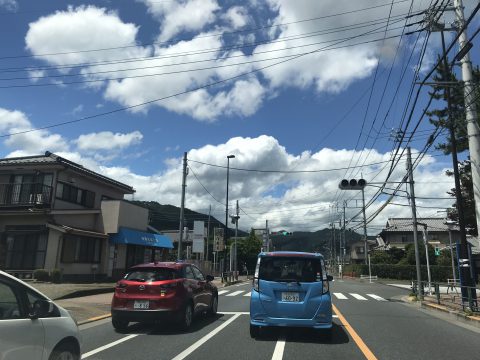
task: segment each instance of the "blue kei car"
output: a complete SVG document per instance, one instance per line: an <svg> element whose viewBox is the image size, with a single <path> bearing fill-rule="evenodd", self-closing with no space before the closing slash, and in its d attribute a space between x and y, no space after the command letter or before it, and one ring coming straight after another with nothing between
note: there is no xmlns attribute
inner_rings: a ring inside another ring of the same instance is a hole
<svg viewBox="0 0 480 360"><path fill-rule="evenodd" d="M333 276L327 275L323 255L316 253L294 252L268 252L259 254L254 277L250 303L250 335L254 338L258 336L261 327L273 326L290 327L310 327L316 329L323 329L329 336L332 328L332 303L329 288L329 281L333 280Z"/></svg>

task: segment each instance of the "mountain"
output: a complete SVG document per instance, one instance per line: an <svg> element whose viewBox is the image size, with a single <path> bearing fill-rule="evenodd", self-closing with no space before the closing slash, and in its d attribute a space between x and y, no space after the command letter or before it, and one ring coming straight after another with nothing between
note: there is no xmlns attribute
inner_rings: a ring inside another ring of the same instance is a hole
<svg viewBox="0 0 480 360"><path fill-rule="evenodd" d="M327 228L313 232L294 232L290 235L270 235L270 239L272 240L272 245L276 251L294 251L317 252L325 254L329 254L330 244L332 236L332 230ZM347 254L349 251L349 244L354 241L360 240L362 239L362 235L350 230L345 231ZM338 247L338 240L339 232L337 232L336 243Z"/></svg>
<svg viewBox="0 0 480 360"><path fill-rule="evenodd" d="M180 212L180 208L172 205L163 205L153 201L130 201L139 206L149 209L149 225L150 225L158 230L178 230L179 226ZM201 213L185 208L184 215L185 220L184 225L190 229L193 229L194 221L204 221L207 227L209 215ZM213 228L218 227L224 228L224 224L211 215L210 220L210 234L213 234ZM229 224L229 236L232 237L235 231L233 224ZM238 236L247 236L247 233L239 229L238 232Z"/></svg>

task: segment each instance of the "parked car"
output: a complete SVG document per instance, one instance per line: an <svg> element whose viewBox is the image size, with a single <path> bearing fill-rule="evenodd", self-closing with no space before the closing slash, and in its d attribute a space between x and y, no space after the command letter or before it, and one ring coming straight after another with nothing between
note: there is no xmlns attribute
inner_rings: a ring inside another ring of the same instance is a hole
<svg viewBox="0 0 480 360"><path fill-rule="evenodd" d="M172 320L177 322L183 330L188 330L196 314L207 312L211 316L216 315L218 304L218 292L216 287L212 282L214 277L210 275L205 275L194 265L182 262L159 262L139 265L132 267L121 280L117 282L111 305L112 323L113 327L118 330L125 330L130 322L149 322L161 320Z"/></svg>
<svg viewBox="0 0 480 360"><path fill-rule="evenodd" d="M316 329L321 329L329 335L331 334L332 322L332 305L328 282L333 280L333 276L327 275L323 255L316 253L292 252L270 252L259 254L254 276L250 304L250 335L254 338L258 336L261 327L276 326L309 327Z"/></svg>
<svg viewBox="0 0 480 360"><path fill-rule="evenodd" d="M79 360L81 355L79 330L76 323L66 310L54 303L47 297L26 283L0 270L0 360L28 360L32 359L49 360Z"/></svg>

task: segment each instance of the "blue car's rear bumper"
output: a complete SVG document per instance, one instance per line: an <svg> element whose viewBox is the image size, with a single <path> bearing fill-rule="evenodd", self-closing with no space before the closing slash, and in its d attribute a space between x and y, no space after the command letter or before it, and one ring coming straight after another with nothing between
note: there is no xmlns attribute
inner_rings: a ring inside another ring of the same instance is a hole
<svg viewBox="0 0 480 360"><path fill-rule="evenodd" d="M252 290L250 306L250 324L257 326L267 326L290 327L308 327L318 329L328 329L332 328L332 311L330 294L325 294L325 300L318 309L314 317L310 319L303 319L284 317L279 318L269 316L262 305L260 299L260 294Z"/></svg>

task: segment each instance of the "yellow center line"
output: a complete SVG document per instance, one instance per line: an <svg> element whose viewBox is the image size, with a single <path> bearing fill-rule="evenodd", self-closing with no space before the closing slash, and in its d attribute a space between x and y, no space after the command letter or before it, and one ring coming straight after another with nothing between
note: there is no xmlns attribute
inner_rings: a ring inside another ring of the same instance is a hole
<svg viewBox="0 0 480 360"><path fill-rule="evenodd" d="M338 317L338 318L343 325L358 347L362 352L366 358L366 359L371 360L377 360L376 356L375 356L361 338L351 326L345 318L339 311L336 306L332 304L332 307L335 313Z"/></svg>

